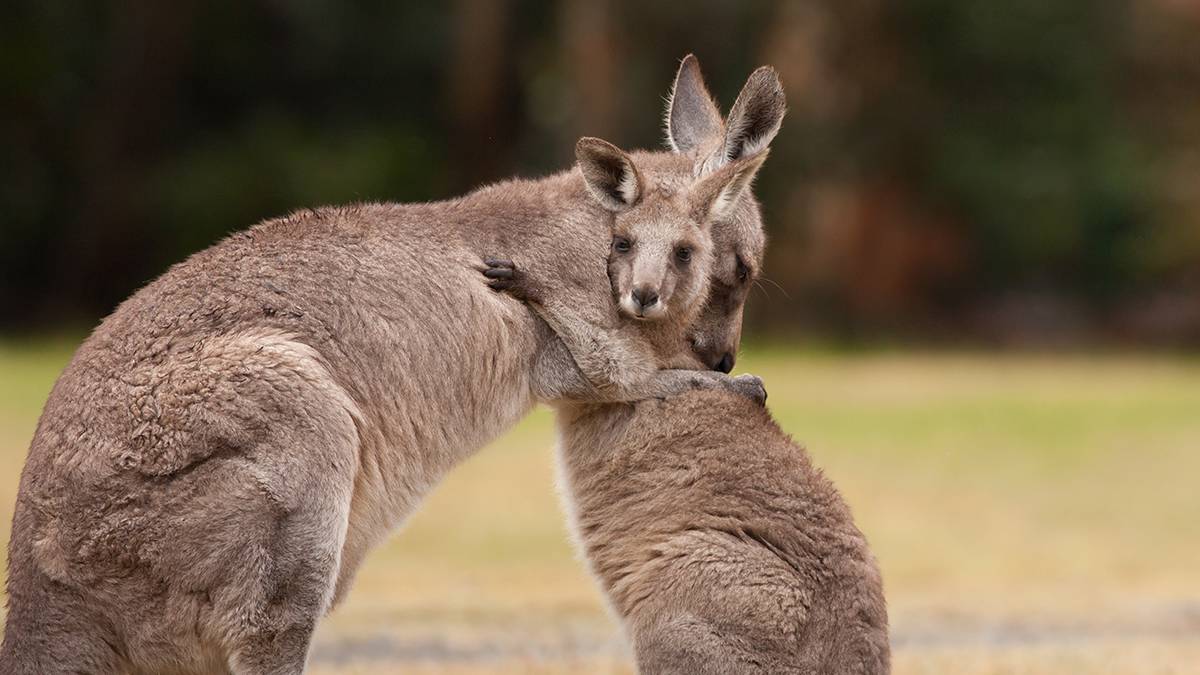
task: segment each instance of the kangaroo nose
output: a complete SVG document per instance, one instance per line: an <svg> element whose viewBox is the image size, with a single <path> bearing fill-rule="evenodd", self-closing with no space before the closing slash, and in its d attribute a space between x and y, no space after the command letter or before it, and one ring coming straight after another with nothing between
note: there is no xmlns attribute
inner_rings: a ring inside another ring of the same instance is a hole
<svg viewBox="0 0 1200 675"><path fill-rule="evenodd" d="M714 367L715 370L728 374L732 371L734 365L735 359L734 355L730 353L725 353L720 360Z"/></svg>
<svg viewBox="0 0 1200 675"><path fill-rule="evenodd" d="M653 306L658 302L659 296L657 292L647 287L639 287L632 292L632 296L641 308L645 309Z"/></svg>

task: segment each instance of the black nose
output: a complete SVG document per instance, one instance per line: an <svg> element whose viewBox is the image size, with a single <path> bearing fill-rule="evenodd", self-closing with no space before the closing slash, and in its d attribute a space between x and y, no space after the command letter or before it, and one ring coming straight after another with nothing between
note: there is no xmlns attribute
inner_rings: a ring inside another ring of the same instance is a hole
<svg viewBox="0 0 1200 675"><path fill-rule="evenodd" d="M632 292L632 296L642 309L651 307L658 302L659 296L657 292L647 287L641 287L636 289Z"/></svg>
<svg viewBox="0 0 1200 675"><path fill-rule="evenodd" d="M735 361L735 357L730 353L725 353L717 364L715 364L714 369L723 373L729 373L732 371Z"/></svg>

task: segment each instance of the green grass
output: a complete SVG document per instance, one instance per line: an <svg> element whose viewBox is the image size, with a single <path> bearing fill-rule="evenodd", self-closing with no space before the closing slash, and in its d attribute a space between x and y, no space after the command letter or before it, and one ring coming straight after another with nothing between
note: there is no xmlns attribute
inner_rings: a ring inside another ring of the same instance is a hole
<svg viewBox="0 0 1200 675"><path fill-rule="evenodd" d="M772 349L748 352L739 367L765 377L774 414L844 491L883 566L895 634L897 673L1200 673L1200 360L1184 357L1124 355L1022 355L911 353L840 354ZM321 627L312 670L318 673L451 672L457 673L630 672L602 601L571 549L554 492L551 415L543 409L453 473L401 532L372 555L347 601ZM19 469L41 405L71 347L59 343L0 343L0 531L5 540Z"/></svg>

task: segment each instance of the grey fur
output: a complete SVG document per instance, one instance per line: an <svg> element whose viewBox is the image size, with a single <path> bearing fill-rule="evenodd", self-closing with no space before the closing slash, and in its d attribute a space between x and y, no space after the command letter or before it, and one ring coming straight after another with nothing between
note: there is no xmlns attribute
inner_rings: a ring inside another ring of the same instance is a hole
<svg viewBox="0 0 1200 675"><path fill-rule="evenodd" d="M779 132L786 109L786 101L782 85L775 70L767 65L755 70L747 80L734 103L719 135L695 140L693 144L702 161L698 165L701 172L713 171L730 162L756 154L768 146ZM692 84L706 94L702 81L698 85Z"/></svg>
<svg viewBox="0 0 1200 675"><path fill-rule="evenodd" d="M626 405L590 406L560 413L560 471L576 537L633 646L639 672L650 675L808 674L817 675L881 674L890 672L886 609L878 567L842 498L802 450L779 429L765 409L737 395L712 391Z"/></svg>
<svg viewBox="0 0 1200 675"><path fill-rule="evenodd" d="M613 308L607 270L613 212L593 199L579 170L534 181L508 181L447 202L408 205L376 204L311 210L257 225L191 257L125 301L80 347L50 393L23 470L9 548L9 609L0 662L3 675L75 673L296 673L304 668L311 633L318 619L345 594L366 553L405 519L447 471L522 418L538 400L630 401L703 387L738 389L736 380L713 373L656 369L655 343L608 311L592 329L604 358L583 376L560 339L523 304L491 292L479 277L482 255L504 255L520 267L545 271L589 307ZM713 246L762 248L756 203L745 198ZM637 164L681 180L695 180L697 154L647 153ZM733 349L728 328L706 328L703 315L693 337L699 349Z"/></svg>
<svg viewBox="0 0 1200 675"><path fill-rule="evenodd" d="M583 138L576 144L576 155L578 164L586 186L596 200L604 207L615 212L622 212L634 206L642 195L642 180L635 166L630 159L623 151L602 139L592 138Z"/></svg>
<svg viewBox="0 0 1200 675"><path fill-rule="evenodd" d="M504 261L504 272L487 270L484 275L498 278L491 285L531 304L548 324L557 331L586 378L599 386L614 380L613 370L633 370L627 359L634 354L613 355L613 334L620 332L632 345L643 332L645 341L673 352L659 355L660 367L701 367L692 351L677 336L678 331L694 321L707 295L712 264L713 229L720 231L726 239L745 228L743 221L761 222L756 203L742 197L767 155L766 151L728 164L713 173L695 178L688 172L662 171L663 153L626 153L599 139L581 139L579 152L586 177L588 155L602 154L592 190L606 207L616 209L610 227L614 244L608 260L608 274L617 306L592 304L575 287L560 282L560 271L516 266ZM628 202L614 196L622 183L630 185ZM661 331L652 324L669 313L672 321ZM620 320L619 314L650 325L640 326ZM639 291L651 298L650 305L636 299ZM564 397L575 401L593 399L580 394ZM627 360L616 369L608 361L615 358ZM660 332L669 337L655 339Z"/></svg>
<svg viewBox="0 0 1200 675"><path fill-rule="evenodd" d="M677 152L689 152L697 148L708 139L718 137L723 126L723 119L703 80L698 61L694 55L688 54L681 63L668 101L666 119L666 133L668 145Z"/></svg>
<svg viewBox="0 0 1200 675"><path fill-rule="evenodd" d="M767 66L754 71L742 88L727 120L722 120L705 84L696 58L690 55L681 62L668 106L667 131L668 144L693 160L693 172L699 175L709 174L726 165L765 151L780 129L787 109L782 85L775 71ZM714 369L724 360L724 366L732 367L741 335L742 312L751 281L760 274L765 238L759 207L751 196L742 197L739 215L726 219L722 226L713 228L713 263L709 296L697 320L690 325L689 340L698 358Z"/></svg>
<svg viewBox="0 0 1200 675"><path fill-rule="evenodd" d="M640 672L653 674L728 675L737 673L882 674L891 670L886 608L877 564L837 490L811 463L806 453L782 432L764 409L736 395L713 391L629 404L575 404L559 407L560 467L566 505L579 544L632 642ZM713 234L723 235L707 300L693 292L676 292L672 307L653 324L637 322L657 348L658 358L667 358L697 324L711 334L720 334L719 324L740 323L741 310L762 256L761 219L752 200L740 200L740 218L712 224ZM682 236L668 225L676 219L659 217L618 227L617 233ZM543 302L538 311L555 327L554 308ZM716 176L749 159L739 157L716 168ZM697 87L698 67L691 58L680 67L697 71L687 79ZM567 348L576 354L576 333L563 333ZM609 270L632 254L613 251ZM759 69L743 93L763 77ZM759 104L739 98L743 110ZM723 334L738 336L738 329L730 326ZM726 130L709 143L731 136ZM657 252L660 264L670 251Z"/></svg>
<svg viewBox="0 0 1200 675"><path fill-rule="evenodd" d="M259 224L181 262L125 302L82 344L50 393L22 474L9 549L9 610L0 663L3 675L54 675L60 673L294 673L302 671L315 623L346 592L366 553L404 520L448 470L521 419L539 399L635 400L702 387L738 388L738 382L719 373L656 370L651 346L636 329L626 329L613 310L607 268L613 212L594 201L578 169L534 181L508 181L447 202L407 205L375 204L314 210ZM493 293L480 278L482 256L493 253L554 275L556 285L575 289L580 302L606 311L599 333L606 358L584 378L556 335L520 302ZM692 180L694 161L681 155L657 153L643 165Z"/></svg>

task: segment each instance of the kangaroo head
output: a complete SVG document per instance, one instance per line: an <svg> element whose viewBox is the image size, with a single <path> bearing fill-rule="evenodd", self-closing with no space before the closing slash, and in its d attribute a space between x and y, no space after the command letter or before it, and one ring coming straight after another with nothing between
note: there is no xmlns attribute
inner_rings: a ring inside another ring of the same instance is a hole
<svg viewBox="0 0 1200 675"><path fill-rule="evenodd" d="M602 140L584 137L576 145L576 155L584 183L591 197L611 214L612 245L609 256L609 275L621 313L636 320L661 320L669 316L692 318L706 295L712 259L711 223L729 216L765 158L765 151L729 163L700 178L681 177L678 171L661 170L648 158L640 167L635 157Z"/></svg>
<svg viewBox="0 0 1200 675"><path fill-rule="evenodd" d="M786 106L783 89L775 70L761 66L750 75L730 111L728 119L723 119L706 87L696 58L689 54L681 63L669 100L666 117L667 140L672 150L692 160L694 173L702 179L719 173L726 167L764 154L780 129ZM707 300L691 328L689 337L694 351L701 361L713 369L728 372L732 369L740 342L743 310L751 286L761 270L765 238L760 206L748 189L711 224L712 260Z"/></svg>

